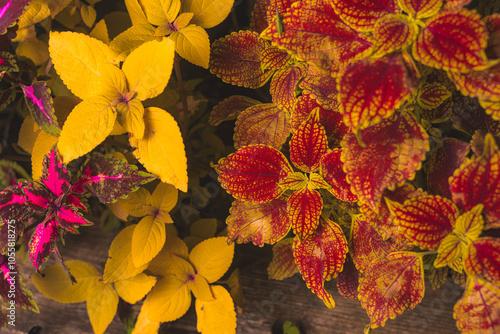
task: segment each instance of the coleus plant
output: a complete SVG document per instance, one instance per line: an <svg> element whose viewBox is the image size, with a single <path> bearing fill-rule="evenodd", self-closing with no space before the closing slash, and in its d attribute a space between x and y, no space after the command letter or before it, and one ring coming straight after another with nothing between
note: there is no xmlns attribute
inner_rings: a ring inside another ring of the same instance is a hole
<svg viewBox="0 0 500 334"><path fill-rule="evenodd" d="M234 140L236 152L220 160L215 167L223 187L236 198L227 220L229 241L274 244L274 257L268 269L270 278L283 279L300 272L309 288L331 308L335 305L331 296L324 288L324 281L337 277L339 292L348 298L359 299L371 320L366 329L383 326L387 320L415 307L424 295L424 274L430 278L434 288L443 284L450 267L454 277L464 282L466 291L453 310L458 328L464 332L495 332L500 330L500 319L497 310L500 306L500 243L494 231L498 226L497 208L500 204L498 177L499 150L494 137L499 135L500 78L499 53L496 42L500 29L500 14L494 14L481 18L477 12L464 7L471 1L417 0L384 1L346 0L325 1L321 0L291 1L258 0L252 13L251 30L236 32L213 43L209 69L225 82L255 89L270 81L271 103L264 103L242 96L230 96L213 109L211 119L213 125L236 117ZM281 151L288 152L292 165ZM463 132L451 131L450 125Z"/></svg>

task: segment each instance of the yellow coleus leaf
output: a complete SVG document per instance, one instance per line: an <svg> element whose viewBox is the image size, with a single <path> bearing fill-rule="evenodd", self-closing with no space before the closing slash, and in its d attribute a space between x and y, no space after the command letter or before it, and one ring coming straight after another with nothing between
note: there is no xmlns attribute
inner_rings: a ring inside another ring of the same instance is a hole
<svg viewBox="0 0 500 334"><path fill-rule="evenodd" d="M138 99L135 98L127 102L123 102L119 103L117 107L118 113L117 120L122 127L133 136L138 139L142 139L144 135L145 128L144 119L143 121L144 113L144 107Z"/></svg>
<svg viewBox="0 0 500 334"><path fill-rule="evenodd" d="M196 246L191 252L189 256L189 259L196 269L197 273L205 277L210 284L221 278L231 265L234 253L234 243L228 245L226 237L218 237L205 240Z"/></svg>
<svg viewBox="0 0 500 334"><path fill-rule="evenodd" d="M143 304L147 306L149 319L154 321L167 322L176 320L185 314L189 308L191 303L191 293L185 282L173 275L169 275L159 280Z"/></svg>
<svg viewBox="0 0 500 334"><path fill-rule="evenodd" d="M204 218L198 220L192 224L191 223L190 230L190 235L193 235L198 236L204 239L207 239L212 237L216 235L215 234L217 229L217 219L213 218Z"/></svg>
<svg viewBox="0 0 500 334"><path fill-rule="evenodd" d="M160 178L162 182L172 184L178 189L185 192L187 191L187 160L181 133L176 121L172 116L165 111L159 108L152 107L145 109L144 117L145 127L144 136L140 141L131 136L130 141L131 146L137 148L133 153L150 173L154 174Z"/></svg>
<svg viewBox="0 0 500 334"><path fill-rule="evenodd" d="M234 2L234 0L183 0L182 3L182 12L190 12L195 13L191 22L204 28L210 28L215 26L219 24L227 17L230 12Z"/></svg>
<svg viewBox="0 0 500 334"><path fill-rule="evenodd" d="M210 301L203 301L200 299L196 299L195 306L197 317L197 330L203 334L221 333L228 334L236 333L236 314L233 301L228 291L221 286L215 285L211 287L216 300Z"/></svg>
<svg viewBox="0 0 500 334"><path fill-rule="evenodd" d="M64 262L70 271L77 283L73 283L66 275L59 264L55 264L41 271L41 273L36 273L31 276L31 280L38 290L45 296L60 303L79 303L86 300L91 287L98 282L100 274L95 267L88 263L77 260L71 260Z"/></svg>
<svg viewBox="0 0 500 334"><path fill-rule="evenodd" d="M131 334L157 334L160 326L160 322L149 320L149 310L148 306L145 302L142 306L136 322L133 330Z"/></svg>
<svg viewBox="0 0 500 334"><path fill-rule="evenodd" d="M81 4L81 8L80 11L82 18L84 22L88 27L92 27L94 25L97 15L96 10L91 6L85 4Z"/></svg>
<svg viewBox="0 0 500 334"><path fill-rule="evenodd" d="M136 191L129 194L127 198L123 200L123 207L126 212L132 216L138 217L142 217L146 215L145 207L151 203L151 194L145 188L141 187Z"/></svg>
<svg viewBox="0 0 500 334"><path fill-rule="evenodd" d="M58 145L58 149L65 163L67 163L89 152L102 142L110 133L114 126L117 116L107 99L101 96L99 96L83 101L75 107L67 119L61 131Z"/></svg>
<svg viewBox="0 0 500 334"><path fill-rule="evenodd" d="M109 39L108 29L104 18L97 23L89 34L89 36L101 41L106 44L109 45L110 42Z"/></svg>
<svg viewBox="0 0 500 334"><path fill-rule="evenodd" d="M132 236L131 255L133 264L137 267L147 264L158 254L164 245L166 236L165 233L165 223L148 215L141 220L137 225Z"/></svg>
<svg viewBox="0 0 500 334"><path fill-rule="evenodd" d="M159 183L155 189L152 195L151 202L152 207L154 208L154 212L149 213L153 214L155 218L165 223L172 223L172 219L168 214L175 206L177 202L178 198L178 191L175 187L170 184L163 183Z"/></svg>
<svg viewBox="0 0 500 334"><path fill-rule="evenodd" d="M101 85L102 89L100 94L108 100L112 102L118 99L122 99L124 94L128 91L127 80L125 74L121 69L116 66L109 64L105 64L107 65L103 66L101 78Z"/></svg>
<svg viewBox="0 0 500 334"><path fill-rule="evenodd" d="M141 0L147 19L151 24L158 26L165 24L172 23L175 19L180 11L181 5L181 0Z"/></svg>
<svg viewBox="0 0 500 334"><path fill-rule="evenodd" d="M106 329L113 319L117 311L119 299L117 293L111 284L106 284L101 281L90 287L86 304L87 308L87 312L93 329L95 334L102 334Z"/></svg>
<svg viewBox="0 0 500 334"><path fill-rule="evenodd" d="M18 140L17 144L23 149L27 152L31 154L36 140L38 136L42 130L36 123L33 119L31 115L27 115L21 126L20 132L19 133Z"/></svg>
<svg viewBox="0 0 500 334"><path fill-rule="evenodd" d="M122 230L115 238L110 246L108 258L105 265L103 278L104 283L113 282L126 279L134 276L142 272L147 268L147 264L137 268L134 266L131 254L131 247L133 232L137 225L131 225Z"/></svg>
<svg viewBox="0 0 500 334"><path fill-rule="evenodd" d="M189 24L192 19L194 15L194 13L181 13L176 19L174 23L174 27L175 26L177 30L179 30L185 27Z"/></svg>
<svg viewBox="0 0 500 334"><path fill-rule="evenodd" d="M85 99L101 94L101 73L105 65L111 62L112 56L112 52L106 44L94 38L83 34L72 32L51 32L49 42L49 50L52 61L57 72L65 84L71 91L74 94L81 99Z"/></svg>
<svg viewBox="0 0 500 334"><path fill-rule="evenodd" d="M23 56L31 59L36 66L39 66L45 63L49 58L49 54L47 44L35 39L33 42L21 42L16 49L16 54L19 56Z"/></svg>
<svg viewBox="0 0 500 334"><path fill-rule="evenodd" d="M149 24L146 17L141 5L138 0L125 0L125 4L133 25L142 24Z"/></svg>
<svg viewBox="0 0 500 334"><path fill-rule="evenodd" d="M113 39L110 44L110 47L118 61L124 61L129 54L138 47L146 42L154 39L156 29L149 23L144 23L140 24L134 25L123 32Z"/></svg>
<svg viewBox="0 0 500 334"><path fill-rule="evenodd" d="M173 66L173 61L175 53L175 47L174 42L169 39L164 39L160 41L153 40L145 43L130 53L124 62L122 68L126 75L128 83L129 90L135 92L138 99L142 101L146 99L153 98L161 94L165 88L170 78Z"/></svg>
<svg viewBox="0 0 500 334"><path fill-rule="evenodd" d="M175 261L177 261L177 258L188 259L188 248L186 244L180 238L173 234L166 232L166 241L162 249L158 255L151 261L148 267L148 270L155 275L160 276L164 276L171 275L175 270L173 267Z"/></svg>
<svg viewBox="0 0 500 334"><path fill-rule="evenodd" d="M40 22L49 16L50 16L50 9L48 5L46 0L33 0L30 4L28 8L21 17L18 22L19 29L22 29L26 27L35 25L35 24ZM20 41L15 39L12 41Z"/></svg>
<svg viewBox="0 0 500 334"><path fill-rule="evenodd" d="M49 7L52 19L54 19L56 15L60 12L73 1L71 0L48 0L47 2Z"/></svg>
<svg viewBox="0 0 500 334"><path fill-rule="evenodd" d="M134 304L143 298L152 288L156 283L156 278L152 276L149 276L143 273L141 273L125 280L118 281L114 283L115 288L119 296L128 303Z"/></svg>
<svg viewBox="0 0 500 334"><path fill-rule="evenodd" d="M33 147L32 155L31 159L32 163L32 174L33 180L38 180L42 177L43 165L43 159L44 157L58 141L58 137L48 134L42 130L37 137Z"/></svg>
<svg viewBox="0 0 500 334"><path fill-rule="evenodd" d="M172 33L170 37L175 43L175 49L179 55L194 64L207 69L210 56L210 45L209 36L203 28L195 25L190 25Z"/></svg>
<svg viewBox="0 0 500 334"><path fill-rule="evenodd" d="M193 293L196 299L199 299L205 301L209 301L214 300L214 297L212 292L210 286L207 281L204 277L198 274L197 274L193 276L187 281L187 284L189 288Z"/></svg>

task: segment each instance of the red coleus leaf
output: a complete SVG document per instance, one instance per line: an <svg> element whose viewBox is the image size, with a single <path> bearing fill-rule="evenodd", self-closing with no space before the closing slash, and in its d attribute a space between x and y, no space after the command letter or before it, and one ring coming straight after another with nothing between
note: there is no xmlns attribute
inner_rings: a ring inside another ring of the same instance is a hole
<svg viewBox="0 0 500 334"><path fill-rule="evenodd" d="M20 85L25 95L25 100L31 115L38 126L42 128L46 132L57 137L60 134L61 128L59 127L57 119L54 113L53 103L48 86L47 87L45 82L37 82L29 86Z"/></svg>
<svg viewBox="0 0 500 334"><path fill-rule="evenodd" d="M286 141L289 136L291 129L290 119L291 117L288 111L279 109L275 104L270 103L268 104L258 104L250 107L243 111L238 117L236 122L234 138L234 145L236 149L253 144L262 144L271 146L279 150Z"/></svg>
<svg viewBox="0 0 500 334"><path fill-rule="evenodd" d="M305 172L311 173L319 170L321 157L328 152L328 144L325 130L319 122L319 108L312 111L307 120L300 125L290 141L290 158L292 162L296 167Z"/></svg>
<svg viewBox="0 0 500 334"><path fill-rule="evenodd" d="M357 201L357 197L350 190L350 184L346 181L347 173L343 169L343 163L340 158L342 153L342 149L335 149L330 152L322 156L320 163L320 173L323 177L332 187L327 189L337 198L343 201L352 202Z"/></svg>
<svg viewBox="0 0 500 334"><path fill-rule="evenodd" d="M293 171L285 156L279 151L271 147L263 145L254 145L242 148L225 158L221 159L215 168L219 175L219 180L224 188L235 197L242 200L249 200L255 202L265 202L277 198L283 192L278 183Z"/></svg>
<svg viewBox="0 0 500 334"><path fill-rule="evenodd" d="M399 0L398 3L402 10L412 16L413 18L420 19L431 17L439 12L443 4L443 0Z"/></svg>
<svg viewBox="0 0 500 334"><path fill-rule="evenodd" d="M259 39L258 33L247 31L240 31L215 41L211 47L209 67L211 72L215 74L225 82L249 88L258 88L262 86L271 78L273 71L269 70L263 70L261 64L261 54L268 45L266 41Z"/></svg>
<svg viewBox="0 0 500 334"><path fill-rule="evenodd" d="M397 243L394 239L390 239L385 242L365 217L361 216L353 220L351 231L350 244L350 254L357 269L361 272L369 271L372 264L381 258L385 258L390 253L403 250L409 250L406 244Z"/></svg>
<svg viewBox="0 0 500 334"><path fill-rule="evenodd" d="M271 70L275 70L283 68L289 66L292 59L292 56L287 53L287 52L276 47L271 46L263 50L261 54L261 61L263 69Z"/></svg>
<svg viewBox="0 0 500 334"><path fill-rule="evenodd" d="M453 175L449 180L453 201L464 211L468 211L481 202L484 206L483 213L486 217L489 228L500 228L500 152L492 135L488 134L485 138L483 154L479 157L473 158L464 163L460 168L455 171Z"/></svg>
<svg viewBox="0 0 500 334"><path fill-rule="evenodd" d="M337 283L337 288L339 293L344 297L348 299L357 300L358 298L359 273L355 266L351 257L348 252L346 258L342 272L338 274Z"/></svg>
<svg viewBox="0 0 500 334"><path fill-rule="evenodd" d="M291 277L300 271L295 263L293 252L293 246L294 238L286 238L276 243L273 247L273 258L267 269L269 279L282 280Z"/></svg>
<svg viewBox="0 0 500 334"><path fill-rule="evenodd" d="M251 17L250 25L250 29L260 34L264 29L266 29L269 24L267 20L267 8L270 4L270 0L257 0L254 6Z"/></svg>
<svg viewBox="0 0 500 334"><path fill-rule="evenodd" d="M82 167L81 174L71 188L72 193L82 194L89 190L92 193L103 203L115 202L118 198L123 198L140 187L140 185L147 183L155 179L153 175L137 170L136 166L128 164L125 159L116 159L109 155L106 156L98 154L94 154Z"/></svg>
<svg viewBox="0 0 500 334"><path fill-rule="evenodd" d="M260 203L255 203L238 200L234 201L230 210L230 214L226 222L228 226L228 232L227 237L230 242L246 243L251 242L259 247L265 244L273 244L282 239L289 232L291 225L287 211L287 201L283 199L275 199L268 202Z"/></svg>
<svg viewBox="0 0 500 334"><path fill-rule="evenodd" d="M6 74L13 72L18 72L19 68L16 62L16 59L14 55L10 53L5 51L1 51L0 54L0 79Z"/></svg>
<svg viewBox="0 0 500 334"><path fill-rule="evenodd" d="M500 284L500 239L496 238L487 237L474 240L466 250L463 257L464 269L469 276L480 276L485 278L492 283L498 285Z"/></svg>
<svg viewBox="0 0 500 334"><path fill-rule="evenodd" d="M401 14L388 14L379 19L375 24L374 33L374 46L376 49L374 56L380 57L394 51L402 49L412 44L416 39L419 31L418 26L415 22L411 22L408 16Z"/></svg>
<svg viewBox="0 0 500 334"><path fill-rule="evenodd" d="M24 193L22 189L22 184L19 185L11 186L7 188L0 192L0 220L2 224L7 222L5 221L16 220L21 220L26 218L30 213L30 208L27 201Z"/></svg>
<svg viewBox="0 0 500 334"><path fill-rule="evenodd" d="M394 114L396 108L400 107L403 103L417 87L418 72L409 58L399 52L377 59L367 58L347 66L338 82L339 98L341 102L341 110L344 115L344 123L354 129L365 128L372 124L378 123Z"/></svg>
<svg viewBox="0 0 500 334"><path fill-rule="evenodd" d="M451 199L451 193L448 179L452 176L454 171L466 160L466 156L469 151L469 144L460 140L453 138L445 138L440 145L433 150L429 160L425 167L427 178L428 191L430 194L439 195Z"/></svg>
<svg viewBox="0 0 500 334"><path fill-rule="evenodd" d="M459 215L458 209L452 201L438 196L426 196L409 199L402 204L385 199L395 219L395 223L400 225L403 233L408 241L421 248L428 249L436 249L439 245L442 239L453 230L453 226Z"/></svg>
<svg viewBox="0 0 500 334"><path fill-rule="evenodd" d="M314 66L309 66L306 77L301 81L299 85L303 90L302 96L309 95L320 105L325 109L330 110L338 110L338 104L337 96L338 92L336 86L336 79L329 74L326 74L322 72Z"/></svg>
<svg viewBox="0 0 500 334"><path fill-rule="evenodd" d="M7 28L14 26L16 22L25 11L28 7L31 0L0 0L0 35L2 35L6 32Z"/></svg>
<svg viewBox="0 0 500 334"><path fill-rule="evenodd" d="M271 82L270 91L273 101L280 109L292 111L296 102L296 87L299 82L307 73L307 65L304 63L298 63L298 64L287 67L276 72Z"/></svg>
<svg viewBox="0 0 500 334"><path fill-rule="evenodd" d="M309 289L320 297L329 308L333 308L335 305L333 298L324 288L324 282L337 275L342 269L348 249L345 237L340 227L335 223L321 216L319 228L311 235L306 238L301 242L297 236L294 241L293 252L296 263Z"/></svg>
<svg viewBox="0 0 500 334"><path fill-rule="evenodd" d="M474 11L463 9L458 11L444 11L429 19L413 46L412 51L415 59L428 66L451 71L466 72L475 67L485 65L487 61L484 50L486 48L488 35L478 13Z"/></svg>
<svg viewBox="0 0 500 334"><path fill-rule="evenodd" d="M209 119L209 123L214 126L218 125L222 122L227 120L231 120L235 118L242 112L248 108L255 105L260 104L260 102L256 100L249 98L245 96L238 95L234 95L227 98L222 101L213 108Z"/></svg>
<svg viewBox="0 0 500 334"><path fill-rule="evenodd" d="M446 100L451 97L452 93L443 85L439 83L431 83L433 84L428 84L422 87L419 91L417 97L417 102L422 108L429 109L436 108L442 104Z"/></svg>
<svg viewBox="0 0 500 334"><path fill-rule="evenodd" d="M325 130L326 135L328 139L328 147L338 147L345 134L349 132L349 128L343 123L343 116L336 109L328 110L322 106L309 94L303 92L302 96L299 97L293 111L291 120L292 130L294 133L299 127L309 116L315 108L319 108L319 121Z"/></svg>
<svg viewBox="0 0 500 334"><path fill-rule="evenodd" d="M32 293L28 289L27 284L23 282L23 277L20 273L19 268L16 263L11 263L7 262L7 256L0 256L0 269L1 273L0 282L0 296L2 296L4 301L10 301L15 305L24 309L27 309L37 313L39 312L38 306L32 297ZM11 298L14 294L15 298Z"/></svg>
<svg viewBox="0 0 500 334"><path fill-rule="evenodd" d="M385 16L385 15L399 13L399 9L395 0L333 0L335 12L337 13L343 22L352 28L358 31L370 31L374 29L374 26L378 19Z"/></svg>
<svg viewBox="0 0 500 334"><path fill-rule="evenodd" d="M289 197L288 202L287 209L294 233L302 240L313 233L318 226L321 213L323 206L323 201L319 192L315 190L312 190L307 187L300 190L296 191Z"/></svg>
<svg viewBox="0 0 500 334"><path fill-rule="evenodd" d="M361 305L366 311L371 320L370 325L373 328L384 325L387 319L392 319L406 310L410 310L420 303L423 297L425 288L424 281L424 274L422 257L416 253L408 252L394 252L372 264L370 268L360 280L359 291L358 297L361 301Z"/></svg>
<svg viewBox="0 0 500 334"><path fill-rule="evenodd" d="M377 204L380 200L383 192L387 188L391 189L414 177L415 173L421 166L421 162L425 157L425 153L429 150L428 135L409 111L403 111L378 124L361 131L361 135L366 147L361 146L353 133L347 134L341 144L343 151L340 159L344 162L344 169L347 173L347 179L351 186L351 190L362 202L366 202L377 213Z"/></svg>
<svg viewBox="0 0 500 334"><path fill-rule="evenodd" d="M271 39L274 45L284 48L296 55L299 60L304 60L317 67L328 72L338 72L343 65L352 60L360 57L371 49L371 44L366 36L362 36L356 31L345 24L334 11L331 2L324 0L316 1L298 1L293 3L290 8L281 14L283 31L280 35L275 24L271 25L260 34L264 38Z"/></svg>
<svg viewBox="0 0 500 334"><path fill-rule="evenodd" d="M456 304L454 308L454 317L457 321L457 325L458 329L465 333L497 333L500 329L500 303L500 287L487 281L478 276L470 276L467 280L466 289L462 298Z"/></svg>

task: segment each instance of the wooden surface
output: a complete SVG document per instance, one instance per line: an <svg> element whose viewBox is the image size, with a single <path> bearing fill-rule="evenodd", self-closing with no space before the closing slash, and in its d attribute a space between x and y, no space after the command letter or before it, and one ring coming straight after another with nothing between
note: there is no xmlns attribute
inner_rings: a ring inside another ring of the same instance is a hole
<svg viewBox="0 0 500 334"><path fill-rule="evenodd" d="M241 278L245 300L244 312L238 315L238 324L237 333L248 334L282 333L277 330L284 321L289 320L299 324L305 334L363 333L363 328L370 321L358 301L347 300L337 293L334 281L327 283L327 290L332 292L337 306L333 309L326 308L321 300L308 290L299 275L284 281L271 281L267 279L266 263L262 261L258 265L242 267ZM427 284L425 298L414 310L406 312L394 320L388 320L385 327L376 329L372 333L389 333L408 334L421 333L438 334L458 333L452 314L453 306L462 294L462 290L448 281L443 288L435 292ZM9 326L1 333L28 333L34 326L41 326L41 330L35 334L68 334L93 333L87 315L85 303L73 304L62 304L51 301L39 293L33 285L28 283L40 308L40 314L31 313L18 308L15 328ZM77 236L67 236L66 247L59 246L65 260L78 259L90 262L101 271L114 233L102 233L96 229L82 229L82 234ZM187 314L177 322L162 325L161 333L196 334L196 315L192 306ZM116 315L106 333L117 334L125 333L125 328ZM27 279L35 271L30 264L23 264L22 269ZM247 252L248 248L241 249L238 245L237 252ZM266 251L255 247L254 251L261 252ZM133 309L137 313L140 307L136 305ZM51 259L45 267L55 262Z"/></svg>

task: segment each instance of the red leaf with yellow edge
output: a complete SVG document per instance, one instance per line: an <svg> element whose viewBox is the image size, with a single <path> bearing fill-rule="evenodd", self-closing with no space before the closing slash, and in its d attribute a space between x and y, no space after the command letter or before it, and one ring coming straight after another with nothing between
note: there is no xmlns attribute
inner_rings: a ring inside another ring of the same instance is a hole
<svg viewBox="0 0 500 334"><path fill-rule="evenodd" d="M408 16L401 14L388 14L381 18L376 22L373 34L374 34L374 47L376 50L374 56L378 58L394 51L402 49L412 44L416 39L419 31L418 26L415 22L411 22Z"/></svg>
<svg viewBox="0 0 500 334"><path fill-rule="evenodd" d="M496 102L488 100L479 100L480 105L485 109L486 114L491 115L494 120L500 120L500 101Z"/></svg>
<svg viewBox="0 0 500 334"><path fill-rule="evenodd" d="M358 31L372 31L376 22L382 17L389 14L394 14L400 11L395 0L333 0L334 7L335 11L339 16L343 22Z"/></svg>
<svg viewBox="0 0 500 334"><path fill-rule="evenodd" d="M323 300L327 307L332 308L335 306L333 298L324 288L324 282L335 276L342 271L344 261L348 250L347 246L347 242L341 228L337 224L326 218L321 217L318 229L311 235L306 238L301 242L297 236L294 240L293 252L296 263L309 289L317 295Z"/></svg>
<svg viewBox="0 0 500 334"><path fill-rule="evenodd" d="M297 63L299 64L287 67L276 72L271 82L270 91L273 101L279 108L288 111L292 111L296 102L296 89L298 82L307 74L307 65L304 63Z"/></svg>
<svg viewBox="0 0 500 334"><path fill-rule="evenodd" d="M425 153L429 150L428 135L410 112L404 111L397 113L390 118L378 124L361 131L361 135L366 147L361 146L353 133L347 134L341 144L343 151L340 159L344 162L344 169L347 173L347 179L351 186L351 191L363 202L365 202L377 213L377 204L381 199L383 191L387 188L392 189L396 186L402 184L407 180L411 180L414 176L416 171L421 167L421 162L425 157Z"/></svg>
<svg viewBox="0 0 500 334"><path fill-rule="evenodd" d="M487 61L484 51L487 43L487 32L477 12L464 9L457 11L444 11L436 15L427 21L425 28L422 30L413 46L412 52L415 59L426 65L440 69L463 72L466 72L475 67L485 65Z"/></svg>
<svg viewBox="0 0 500 334"><path fill-rule="evenodd" d="M352 202L357 201L357 197L350 190L350 185L346 179L347 173L343 169L343 163L340 158L342 151L341 149L335 149L330 152L322 156L320 163L320 173L324 178L331 186L328 190L337 198L343 201Z"/></svg>
<svg viewBox="0 0 500 334"><path fill-rule="evenodd" d="M222 101L214 107L212 111L209 119L209 123L213 126L217 126L222 122L227 120L231 120L237 117L243 111L250 107L262 103L258 101L245 96L238 95L234 95L227 98Z"/></svg>
<svg viewBox="0 0 500 334"><path fill-rule="evenodd" d="M264 30L266 29L269 24L267 20L266 11L267 13L267 8L270 4L270 0L257 0L254 6L251 17L250 25L250 29L260 34Z"/></svg>
<svg viewBox="0 0 500 334"><path fill-rule="evenodd" d="M451 97L451 92L447 90L445 86L439 83L434 83L423 86L419 91L417 97L417 103L423 108L430 109L435 108L442 104L445 100Z"/></svg>
<svg viewBox="0 0 500 334"><path fill-rule="evenodd" d="M455 305L453 315L457 322L458 329L464 333L497 333L500 329L500 295L500 287L489 282L477 276L470 276L467 280L466 289L463 296Z"/></svg>
<svg viewBox="0 0 500 334"><path fill-rule="evenodd" d="M278 183L293 171L285 156L279 151L271 147L263 145L254 145L242 148L225 158L221 159L215 169L219 173L219 177L222 187L238 199L245 200L250 200L254 202L265 202L279 197L283 190L279 187Z"/></svg>
<svg viewBox="0 0 500 334"><path fill-rule="evenodd" d="M293 252L293 246L294 238L286 238L276 243L273 247L273 258L267 269L269 279L282 280L291 277L300 271L295 263Z"/></svg>
<svg viewBox="0 0 500 334"><path fill-rule="evenodd" d="M338 72L343 65L352 60L360 57L371 49L372 45L367 36L362 36L356 31L346 25L336 14L330 1L322 0L313 1L299 1L292 3L291 8L280 14L281 16L283 30L281 36L275 24L270 25L260 36L272 40L273 44L286 49L296 55L297 59L306 61L327 72Z"/></svg>
<svg viewBox="0 0 500 334"><path fill-rule="evenodd" d="M453 138L444 138L442 144L436 147L432 152L429 161L425 166L425 170L427 174L427 179L428 193L435 195L439 195L451 199L451 193L448 180L455 170L466 160L466 156L469 151L469 144L460 140Z"/></svg>
<svg viewBox="0 0 500 334"><path fill-rule="evenodd" d="M409 58L400 53L395 53L379 59L368 58L347 66L338 82L339 98L341 102L341 109L344 115L344 123L354 129L365 128L372 124L380 123L382 119L387 118L394 114L396 108L400 107L403 103L417 87L418 72Z"/></svg>
<svg viewBox="0 0 500 334"><path fill-rule="evenodd" d="M321 213L323 206L323 201L319 191L313 190L306 188L296 191L289 197L287 209L294 233L302 240L313 233L318 226Z"/></svg>
<svg viewBox="0 0 500 334"><path fill-rule="evenodd" d="M349 132L349 128L343 123L343 116L336 109L328 110L319 104L318 105L318 100L313 99L312 95L304 93L297 100L297 102L293 110L291 119L292 131L295 132L302 123L308 118L310 114L315 108L319 108L319 123L325 128L325 132L328 139L328 147L338 147L345 134Z"/></svg>
<svg viewBox="0 0 500 334"><path fill-rule="evenodd" d="M354 219L351 230L350 245L350 253L357 269L361 272L369 271L372 264L377 260L381 258L385 258L389 253L409 249L405 244L398 243L391 239L384 241L365 217L361 216L356 219Z"/></svg>
<svg viewBox="0 0 500 334"><path fill-rule="evenodd" d="M428 18L433 16L439 12L443 4L443 0L398 0L398 3L402 10L407 13L412 17L418 19Z"/></svg>
<svg viewBox="0 0 500 334"><path fill-rule="evenodd" d="M445 9L460 8L465 6L469 4L472 0L445 0L444 10Z"/></svg>
<svg viewBox="0 0 500 334"><path fill-rule="evenodd" d="M500 63L484 70L473 70L467 73L448 72L449 77L454 81L458 89L466 96L477 97L483 100L500 101Z"/></svg>
<svg viewBox="0 0 500 334"><path fill-rule="evenodd" d="M258 104L248 108L239 115L236 122L234 138L234 145L236 149L253 144L262 144L271 146L279 150L286 141L290 133L291 128L290 121L291 116L288 111L281 110L274 104Z"/></svg>
<svg viewBox="0 0 500 334"><path fill-rule="evenodd" d="M306 77L301 81L299 85L303 90L302 96L309 95L320 105L325 109L330 110L338 110L338 104L337 96L338 92L336 86L336 79L329 74L326 74L322 72L314 66L309 66Z"/></svg>
<svg viewBox="0 0 500 334"><path fill-rule="evenodd" d="M453 225L459 215L458 209L452 201L438 196L432 196L428 195L407 200L402 204L385 199L396 223L400 225L403 233L407 239L417 246L424 249L436 249L439 245L442 239L453 230Z"/></svg>
<svg viewBox="0 0 500 334"><path fill-rule="evenodd" d="M263 246L265 243L272 244L282 239L289 232L291 225L287 211L287 201L282 199L276 199L268 202L260 203L255 203L238 200L234 201L230 210L230 214L226 222L228 226L228 233L227 235L229 242L245 243L250 242L258 246Z"/></svg>
<svg viewBox="0 0 500 334"><path fill-rule="evenodd" d="M449 180L453 201L464 211L468 211L481 202L484 206L483 213L487 219L487 224L489 228L496 228L500 227L500 152L492 135L489 134L485 136L484 149L482 156L466 161L460 168L455 171L453 175Z"/></svg>
<svg viewBox="0 0 500 334"><path fill-rule="evenodd" d="M302 171L310 173L319 170L321 157L328 152L327 138L325 130L319 122L319 108L312 111L307 120L300 125L290 142L290 158L293 164Z"/></svg>
<svg viewBox="0 0 500 334"><path fill-rule="evenodd" d="M371 320L370 324L371 328L375 328L379 326L384 326L387 319L392 319L407 310L410 310L420 303L423 297L425 288L424 281L424 274L422 257L416 253L408 252L394 252L372 264L370 270L366 271L364 277L360 278L359 297L361 305L366 311Z"/></svg>
<svg viewBox="0 0 500 334"><path fill-rule="evenodd" d="M255 89L261 87L271 78L273 71L265 70L262 69L260 58L262 52L267 46L267 42L260 39L258 33L247 31L240 31L215 41L211 46L209 67L211 72L221 78L224 82Z"/></svg>
<svg viewBox="0 0 500 334"><path fill-rule="evenodd" d="M285 51L273 46L271 46L262 51L260 60L263 68L269 70L275 70L283 68L289 65L292 59L292 57Z"/></svg>
<svg viewBox="0 0 500 334"><path fill-rule="evenodd" d="M357 300L358 298L359 273L355 266L351 257L348 252L344 266L342 272L338 274L337 283L337 288L339 293L344 297L348 299Z"/></svg>
<svg viewBox="0 0 500 334"><path fill-rule="evenodd" d="M467 248L463 257L464 268L467 274L471 276L481 276L496 285L500 285L500 239L496 238L487 237L483 238L480 238L472 242L472 244Z"/></svg>

